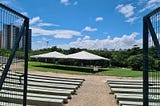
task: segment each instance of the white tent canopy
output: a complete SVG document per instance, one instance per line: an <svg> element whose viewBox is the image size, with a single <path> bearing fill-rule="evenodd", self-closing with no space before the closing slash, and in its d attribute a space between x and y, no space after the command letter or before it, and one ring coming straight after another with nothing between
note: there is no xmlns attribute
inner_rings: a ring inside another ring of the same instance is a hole
<svg viewBox="0 0 160 106"><path fill-rule="evenodd" d="M82 51L77 53L66 55L63 54L55 51L53 52L51 52L43 54L35 55L29 57L34 58L59 58L72 59L87 60L108 60L110 59L106 58L90 53L85 51Z"/></svg>
<svg viewBox="0 0 160 106"><path fill-rule="evenodd" d="M29 57L33 58L66 58L66 55L63 54L55 51L53 52L51 52L43 54L35 55Z"/></svg>
<svg viewBox="0 0 160 106"><path fill-rule="evenodd" d="M83 51L76 53L67 55L66 58L74 59L85 60L108 60L110 59L106 58L90 53L85 51Z"/></svg>

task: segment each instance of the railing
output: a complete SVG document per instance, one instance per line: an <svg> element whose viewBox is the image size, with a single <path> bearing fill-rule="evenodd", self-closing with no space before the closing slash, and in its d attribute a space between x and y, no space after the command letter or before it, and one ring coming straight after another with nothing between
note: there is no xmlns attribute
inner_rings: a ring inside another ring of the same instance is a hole
<svg viewBox="0 0 160 106"><path fill-rule="evenodd" d="M2 106L7 104L7 106L15 104L23 104L23 106L26 106L27 94L27 84L28 64L28 37L29 23L29 19L23 15L6 6L2 4L0 4L0 69L1 73L0 80L0 105L2 105ZM23 84L20 84L19 80L16 77L16 73L17 71L21 71L23 73L24 81L23 79ZM21 89L24 92L19 92L17 88Z"/></svg>
<svg viewBox="0 0 160 106"><path fill-rule="evenodd" d="M153 106L157 104L158 102L160 105L160 43L159 45L160 39L160 7L159 7L147 15L143 18L143 65L144 69L143 76L143 106L148 106L152 105ZM152 98L152 102L151 100Z"/></svg>

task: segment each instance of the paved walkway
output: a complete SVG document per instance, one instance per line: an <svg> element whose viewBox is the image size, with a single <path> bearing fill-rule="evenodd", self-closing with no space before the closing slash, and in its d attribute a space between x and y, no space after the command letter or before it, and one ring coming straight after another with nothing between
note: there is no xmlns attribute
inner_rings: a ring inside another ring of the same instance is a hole
<svg viewBox="0 0 160 106"><path fill-rule="evenodd" d="M73 96L73 97L66 106L119 106L116 103L114 98L113 95L108 94L110 93L110 89L109 88L106 84L106 79L109 77L99 76L86 76L86 81L84 82L82 87L77 91L77 95Z"/></svg>

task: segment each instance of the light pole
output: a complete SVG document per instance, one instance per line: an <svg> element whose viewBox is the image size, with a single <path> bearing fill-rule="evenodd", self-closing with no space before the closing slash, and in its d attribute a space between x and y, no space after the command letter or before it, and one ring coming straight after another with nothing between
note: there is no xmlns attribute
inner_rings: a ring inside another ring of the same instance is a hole
<svg viewBox="0 0 160 106"><path fill-rule="evenodd" d="M47 49L48 47L49 41L46 41L47 45Z"/></svg>

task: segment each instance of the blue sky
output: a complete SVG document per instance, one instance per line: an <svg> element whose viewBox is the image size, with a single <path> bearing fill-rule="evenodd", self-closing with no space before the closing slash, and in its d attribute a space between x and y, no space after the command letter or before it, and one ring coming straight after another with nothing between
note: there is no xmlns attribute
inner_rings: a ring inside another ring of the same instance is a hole
<svg viewBox="0 0 160 106"><path fill-rule="evenodd" d="M30 18L30 27L32 30L32 49L39 49L47 47L57 46L62 48L67 49L71 47L75 47L91 49L104 49L102 48L111 49L126 49L131 48L135 45L142 46L142 20L143 16L150 12L154 9L160 6L160 0L0 0L0 2L6 5L27 16Z"/></svg>

